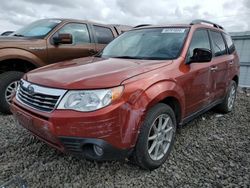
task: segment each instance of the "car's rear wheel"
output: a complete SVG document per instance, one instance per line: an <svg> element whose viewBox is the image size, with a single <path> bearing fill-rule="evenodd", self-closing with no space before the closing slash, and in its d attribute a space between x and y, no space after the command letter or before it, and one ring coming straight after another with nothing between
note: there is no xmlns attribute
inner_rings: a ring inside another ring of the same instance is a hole
<svg viewBox="0 0 250 188"><path fill-rule="evenodd" d="M173 111L169 106L165 104L159 103L149 110L145 118L145 120L141 128L133 156L135 162L142 168L152 170L162 165L166 160L169 154L174 143L175 134L176 130L176 120L175 115Z"/></svg>
<svg viewBox="0 0 250 188"><path fill-rule="evenodd" d="M0 112L7 114L10 114L10 104L12 99L16 92L18 85L19 81L22 77L24 73L15 71L10 71L8 72L7 72L0 74L0 81L1 79L0 86Z"/></svg>
<svg viewBox="0 0 250 188"><path fill-rule="evenodd" d="M218 105L216 109L220 112L224 113L228 113L231 112L234 106L236 97L237 90L237 86L236 82L232 80L230 84L230 86L226 96L225 97L222 103Z"/></svg>

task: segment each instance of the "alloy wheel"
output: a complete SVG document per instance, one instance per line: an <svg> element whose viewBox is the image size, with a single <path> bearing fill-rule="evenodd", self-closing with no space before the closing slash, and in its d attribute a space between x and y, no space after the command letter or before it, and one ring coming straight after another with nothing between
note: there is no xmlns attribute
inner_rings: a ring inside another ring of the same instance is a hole
<svg viewBox="0 0 250 188"><path fill-rule="evenodd" d="M14 96L16 92L18 87L19 81L13 81L15 82L11 82L7 87L5 91L5 98L9 105L11 102L11 100Z"/></svg>
<svg viewBox="0 0 250 188"><path fill-rule="evenodd" d="M228 99L228 109L231 110L233 108L236 96L236 90L235 85L232 85L231 89L230 87L230 91Z"/></svg>
<svg viewBox="0 0 250 188"><path fill-rule="evenodd" d="M165 155L169 149L170 145L171 142L173 138L174 128L173 122L171 118L168 114L162 114L158 116L153 123L149 132L148 141L148 151L149 155L152 160L161 160Z"/></svg>

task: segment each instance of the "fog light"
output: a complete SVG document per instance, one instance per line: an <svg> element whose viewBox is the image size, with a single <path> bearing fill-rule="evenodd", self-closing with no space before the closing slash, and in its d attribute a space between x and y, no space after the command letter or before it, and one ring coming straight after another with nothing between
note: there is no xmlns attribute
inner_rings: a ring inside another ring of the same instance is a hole
<svg viewBox="0 0 250 188"><path fill-rule="evenodd" d="M102 156L104 152L102 148L96 145L94 145L93 148L96 155L101 156Z"/></svg>

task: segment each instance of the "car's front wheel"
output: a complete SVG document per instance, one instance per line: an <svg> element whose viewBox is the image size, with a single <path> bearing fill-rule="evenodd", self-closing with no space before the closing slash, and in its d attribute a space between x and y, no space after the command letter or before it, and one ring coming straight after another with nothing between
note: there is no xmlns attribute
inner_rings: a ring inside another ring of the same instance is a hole
<svg viewBox="0 0 250 188"><path fill-rule="evenodd" d="M165 104L159 103L149 110L145 118L143 125L142 125L133 156L136 163L142 168L152 170L157 168L161 166L166 160L169 154L174 143L176 128L176 120L174 112L171 107Z"/></svg>
<svg viewBox="0 0 250 188"><path fill-rule="evenodd" d="M15 71L11 71L7 72L0 74L0 112L7 114L10 114L10 104L13 97L14 96L18 86L19 81L22 77L24 73Z"/></svg>

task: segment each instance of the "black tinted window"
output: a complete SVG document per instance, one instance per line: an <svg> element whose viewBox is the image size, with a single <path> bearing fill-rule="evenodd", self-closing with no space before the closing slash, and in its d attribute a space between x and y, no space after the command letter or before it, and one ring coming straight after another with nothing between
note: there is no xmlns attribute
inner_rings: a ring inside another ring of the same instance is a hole
<svg viewBox="0 0 250 188"><path fill-rule="evenodd" d="M94 26L95 33L97 38L97 42L100 44L107 44L114 39L114 37L112 31L108 28L98 26Z"/></svg>
<svg viewBox="0 0 250 188"><path fill-rule="evenodd" d="M233 51L234 53L235 47L231 38L228 34L223 34L227 44L229 51L230 55Z"/></svg>
<svg viewBox="0 0 250 188"><path fill-rule="evenodd" d="M217 32L211 31L211 35L213 46L214 52L216 57L217 56L218 56L226 54L226 47L223 39L221 33Z"/></svg>
<svg viewBox="0 0 250 188"><path fill-rule="evenodd" d="M191 43L189 48L189 52L188 56L191 57L193 54L193 50L196 48L202 48L211 50L210 45L208 34L209 33L205 30L197 30L193 35Z"/></svg>
<svg viewBox="0 0 250 188"><path fill-rule="evenodd" d="M89 34L87 27L87 25L85 24L69 23L71 24L67 24L61 29L60 29L59 33L67 33L72 35L73 43L74 44L81 44L90 43L90 39Z"/></svg>

